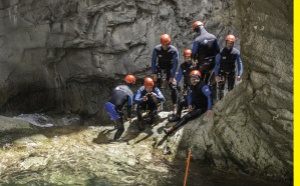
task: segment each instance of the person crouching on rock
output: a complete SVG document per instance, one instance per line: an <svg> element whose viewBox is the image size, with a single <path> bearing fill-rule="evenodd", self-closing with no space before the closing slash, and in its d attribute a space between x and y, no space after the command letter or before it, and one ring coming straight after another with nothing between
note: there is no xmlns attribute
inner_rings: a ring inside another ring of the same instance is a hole
<svg viewBox="0 0 300 186"><path fill-rule="evenodd" d="M149 110L149 115L150 117L149 124L151 124L154 122L154 118L157 113L157 109L160 104L161 103L165 101L165 99L159 88L155 87L154 86L154 82L152 78L148 77L147 76L144 80L144 86L142 86L138 89L135 97L135 101L137 104L137 111L138 125L138 129L141 131L145 129L143 124L142 121L142 111L145 110Z"/></svg>
<svg viewBox="0 0 300 186"><path fill-rule="evenodd" d="M198 70L194 70L190 72L190 81L191 85L188 91L188 113L179 120L173 127L165 128L163 129L166 134L168 135L170 134L177 129L185 124L190 120L194 119L200 116L204 113L209 117L212 113L212 105L211 92L209 88L204 82L204 81L199 80L201 79L201 74Z"/></svg>
<svg viewBox="0 0 300 186"><path fill-rule="evenodd" d="M115 126L117 130L114 136L114 140L115 140L119 139L124 131L124 125L122 115L123 115L122 110L122 109L127 102L127 115L129 120L130 120L131 114L131 110L133 103L133 93L131 89L130 90L131 85L135 84L136 80L135 76L131 75L126 75L125 80L126 84L117 86L113 91L109 100L105 105L105 109L108 114L110 117L110 119L114 121L115 125Z"/></svg>

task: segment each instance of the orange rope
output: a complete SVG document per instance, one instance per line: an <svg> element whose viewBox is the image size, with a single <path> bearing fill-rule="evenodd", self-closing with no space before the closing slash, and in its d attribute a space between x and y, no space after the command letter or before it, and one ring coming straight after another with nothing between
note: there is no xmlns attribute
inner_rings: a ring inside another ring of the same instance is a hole
<svg viewBox="0 0 300 186"><path fill-rule="evenodd" d="M187 180L189 169L190 162L191 156L191 149L189 149L188 152L187 162L185 174L184 180L184 184L182 185L186 186Z"/></svg>

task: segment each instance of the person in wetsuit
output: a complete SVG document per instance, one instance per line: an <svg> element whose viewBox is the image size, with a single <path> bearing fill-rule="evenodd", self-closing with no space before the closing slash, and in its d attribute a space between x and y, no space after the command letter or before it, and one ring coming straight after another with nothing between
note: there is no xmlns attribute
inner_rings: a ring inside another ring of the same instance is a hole
<svg viewBox="0 0 300 186"><path fill-rule="evenodd" d="M184 61L180 66L178 70L178 73L175 79L176 79L177 84L179 84L183 76L183 96L178 102L177 110L176 114L171 116L168 120L171 122L177 121L180 119L182 110L184 107L188 107L187 96L188 89L191 84L190 81L190 75L189 75L192 70L199 70L199 65L198 67L197 63L192 63L191 54L192 54L192 50L190 49L185 49L183 53L184 59Z"/></svg>
<svg viewBox="0 0 300 186"><path fill-rule="evenodd" d="M142 112L149 109L149 113L150 119L147 123L151 124L154 122L154 119L157 114L157 109L161 103L165 101L165 99L159 88L158 88L154 86L154 82L150 77L146 77L144 80L144 85L142 86L138 89L134 99L137 104L137 108L138 128L140 131L144 130L144 125L142 122Z"/></svg>
<svg viewBox="0 0 300 186"><path fill-rule="evenodd" d="M209 88L205 83L204 81L201 81L201 74L198 70L194 70L190 72L190 77L191 85L188 94L188 113L184 116L173 126L168 128L164 128L163 131L168 135L172 133L180 127L187 123L188 121L196 118L200 116L204 113L208 116L210 116L212 112L212 107L211 92Z"/></svg>
<svg viewBox="0 0 300 186"><path fill-rule="evenodd" d="M234 88L235 84L235 80L239 81L241 80L241 76L243 72L243 66L239 50L233 47L236 40L235 36L233 35L227 35L226 39L226 47L224 47L221 51L221 53L216 56L215 77L215 81L219 84L218 88L219 96L219 100L221 100L224 96L224 94L225 84L228 83L228 91L230 91ZM237 65L237 77L236 74L236 63Z"/></svg>
<svg viewBox="0 0 300 186"><path fill-rule="evenodd" d="M131 85L135 84L136 80L135 76L131 75L127 75L125 78L126 85L120 85L113 89L112 94L111 92L111 97L107 103L105 105L105 109L108 114L110 117L110 119L114 121L117 130L116 132L113 140L115 140L119 139L124 131L123 115L122 110L125 104L127 103L127 116L130 121L131 115L131 110L133 103L133 98L134 96L132 90L130 89Z"/></svg>
<svg viewBox="0 0 300 186"><path fill-rule="evenodd" d="M219 43L216 37L205 29L204 23L200 21L195 21L193 24L193 29L198 35L195 39L193 43L192 54L192 59L199 65L201 74L202 75L201 80L203 80L206 84L210 86L210 88L212 91L212 96L215 100L216 96L216 85L213 71L215 67L215 59L216 55L220 53L220 48Z"/></svg>
<svg viewBox="0 0 300 186"><path fill-rule="evenodd" d="M157 87L161 89L163 84L163 80L166 80L168 82L169 88L171 92L172 106L172 111L174 112L176 111L177 95L177 88L175 80L175 74L177 70L178 63L179 57L179 53L176 47L170 44L171 42L171 37L167 34L163 34L160 38L161 44L157 45L153 50L151 63L152 73L152 78L156 83Z"/></svg>

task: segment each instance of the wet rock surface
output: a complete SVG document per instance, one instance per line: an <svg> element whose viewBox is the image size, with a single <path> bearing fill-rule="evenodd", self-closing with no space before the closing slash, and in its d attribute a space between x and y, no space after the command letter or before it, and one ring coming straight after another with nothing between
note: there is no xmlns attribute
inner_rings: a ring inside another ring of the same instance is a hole
<svg viewBox="0 0 300 186"><path fill-rule="evenodd" d="M162 128L170 125L166 118L168 113L163 112L158 115L155 125L147 125L145 130L142 132L137 129L135 118L131 123L126 122L124 134L119 141L111 141L114 135L114 126L110 125L104 126L89 126L69 125L39 128L37 134L22 134L18 139L5 143L1 143L0 156L0 184L4 186L13 185L82 185L90 186L103 185L147 185L151 186L176 185L182 185L185 171L186 163L185 159L178 159L175 157L179 142L183 133L182 129L170 137L166 137L162 132ZM218 170L211 166L197 161L192 157L188 181L188 185L222 185L226 186L239 185L266 185L283 186L289 184L285 183L263 180L257 178L244 175L238 175L234 172L222 171ZM10 123L19 123L18 120L12 119ZM15 134L6 130L7 136ZM192 154L197 154L197 149L193 149ZM37 130L32 128L33 132Z"/></svg>
<svg viewBox="0 0 300 186"><path fill-rule="evenodd" d="M42 128L39 129L39 134L29 135L23 134L19 139L3 144L0 153L0 184L18 184L41 183L57 185L95 185L99 184L120 185L158 185L160 180L168 177L169 169L168 162L170 163L175 154L163 155L163 149L166 144L162 129L166 123L162 122L157 125L147 125L145 131L141 132L137 129L135 120L130 124L125 122L126 130L120 141L112 141L115 130L113 126L80 126L76 125ZM161 113L157 120L165 119L168 113Z"/></svg>

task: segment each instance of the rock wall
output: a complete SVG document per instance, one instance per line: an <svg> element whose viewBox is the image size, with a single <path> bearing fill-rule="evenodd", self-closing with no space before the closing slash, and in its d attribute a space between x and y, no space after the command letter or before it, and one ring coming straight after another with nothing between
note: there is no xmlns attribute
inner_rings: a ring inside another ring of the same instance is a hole
<svg viewBox="0 0 300 186"><path fill-rule="evenodd" d="M128 73L134 73L143 78L151 72L140 73L140 72L149 69L152 51L155 45L159 44L159 38L162 33L169 33L173 39L172 44L176 46L182 54L184 49L191 46L194 36L190 25L197 19L205 21L209 30L218 35L224 35L234 28L222 21L224 15L220 13L229 5L218 1L206 1L196 2L192 0L184 1L172 1L152 0L148 1L132 0L126 2L114 0L99 1L95 0L53 0L49 1L43 0L15 1L3 0L0 4L0 75L0 106L2 114L13 113L55 110L77 113L83 115L102 115L102 105L108 98L110 90Z"/></svg>
<svg viewBox="0 0 300 186"><path fill-rule="evenodd" d="M204 117L192 122L185 130L185 135L180 148L187 149L190 144L194 144L195 153L195 157L220 168L228 170L239 170L246 173L268 177L273 177L287 179L291 179L293 174L293 16L293 1L286 1L277 0L275 1L238 1L234 2L234 11L237 19L231 20L241 35L241 50L244 67L243 83L238 86L223 99L214 106L214 117L209 119Z"/></svg>

